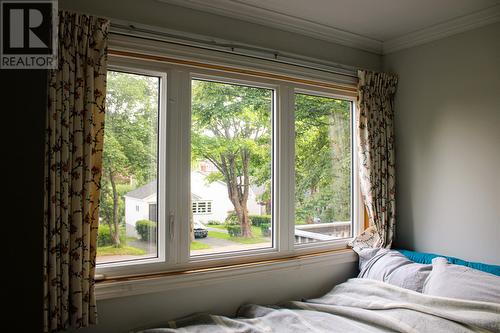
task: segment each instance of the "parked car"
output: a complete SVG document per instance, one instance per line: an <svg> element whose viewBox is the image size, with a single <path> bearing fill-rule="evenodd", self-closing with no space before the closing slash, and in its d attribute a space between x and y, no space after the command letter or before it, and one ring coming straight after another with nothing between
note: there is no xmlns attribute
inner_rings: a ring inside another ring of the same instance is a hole
<svg viewBox="0 0 500 333"><path fill-rule="evenodd" d="M204 225L199 222L194 222L193 230L194 232L194 237L197 238L206 238L208 235L208 231Z"/></svg>

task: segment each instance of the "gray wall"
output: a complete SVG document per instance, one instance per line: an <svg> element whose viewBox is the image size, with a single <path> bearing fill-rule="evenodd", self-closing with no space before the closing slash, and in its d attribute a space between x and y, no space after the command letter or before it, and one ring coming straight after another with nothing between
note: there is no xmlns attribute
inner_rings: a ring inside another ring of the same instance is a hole
<svg viewBox="0 0 500 333"><path fill-rule="evenodd" d="M398 220L396 245L421 251L427 251L500 265L500 23L489 26L386 56L384 60L384 70L397 73L400 78L396 100L397 207Z"/></svg>
<svg viewBox="0 0 500 333"><path fill-rule="evenodd" d="M76 331L82 333L104 333L127 332L133 328L138 328L164 325L168 320L188 315L197 312L206 312L234 316L236 310L240 305L249 303L260 304L274 304L284 301L318 297L330 290L335 285L346 281L346 279L355 275L357 271L357 262L324 266L311 265L284 271L262 272L229 281L207 282L194 286L181 288L164 292L98 301L99 323L89 328Z"/></svg>
<svg viewBox="0 0 500 333"><path fill-rule="evenodd" d="M216 37L224 39L303 55L348 65L373 69L381 69L381 56L371 53L283 31L217 15L171 5L152 0L121 0L117 1L103 0L59 0L59 8L66 9L155 26Z"/></svg>

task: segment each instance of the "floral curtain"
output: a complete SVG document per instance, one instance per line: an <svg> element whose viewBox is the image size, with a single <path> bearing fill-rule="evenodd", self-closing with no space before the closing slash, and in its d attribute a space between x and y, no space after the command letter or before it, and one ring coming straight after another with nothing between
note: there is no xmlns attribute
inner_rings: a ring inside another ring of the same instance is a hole
<svg viewBox="0 0 500 333"><path fill-rule="evenodd" d="M94 294L94 281L102 151L105 108L108 20L90 16L60 11L59 22L58 69L48 71L48 100L46 124L44 247L44 332L53 332L70 327L84 327L96 322L96 302Z"/></svg>
<svg viewBox="0 0 500 333"><path fill-rule="evenodd" d="M359 81L358 86L358 111L357 120L359 167L359 173L361 192L367 211L369 219L369 227L350 244L355 249L367 247L391 247L395 229L395 160L394 137L394 97L397 85L397 77L389 74L360 70L358 74Z"/></svg>

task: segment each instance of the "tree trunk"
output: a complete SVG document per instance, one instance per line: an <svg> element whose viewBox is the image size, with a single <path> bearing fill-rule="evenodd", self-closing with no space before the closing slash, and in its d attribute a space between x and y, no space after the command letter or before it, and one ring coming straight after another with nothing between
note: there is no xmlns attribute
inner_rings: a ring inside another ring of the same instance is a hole
<svg viewBox="0 0 500 333"><path fill-rule="evenodd" d="M270 199L265 202L265 211L267 215L271 215L272 214L271 207L271 199Z"/></svg>
<svg viewBox="0 0 500 333"><path fill-rule="evenodd" d="M249 190L249 176L248 171L249 155L244 149L241 154L242 162L242 168L243 174L239 176L238 175L236 163L236 155L230 155L222 157L224 173L228 189L228 195L234 207L240 225L242 237L252 238L252 233L247 205Z"/></svg>
<svg viewBox="0 0 500 333"><path fill-rule="evenodd" d="M208 157L207 158L212 161L223 175L227 186L228 196L234 207L239 223L243 237L251 238L252 234L251 225L247 207L247 203L250 189L249 170L250 154L247 149L242 148L240 152L241 163L241 171L237 167L238 153L232 153L220 154L220 161L215 161L215 159Z"/></svg>
<svg viewBox="0 0 500 333"><path fill-rule="evenodd" d="M238 216L240 222L242 237L251 238L252 236L251 224L248 212L248 210L245 203L245 205L242 205L240 213Z"/></svg>
<svg viewBox="0 0 500 333"><path fill-rule="evenodd" d="M119 219L118 214L119 202L119 198L113 173L110 170L109 174L110 182L112 187L113 197L113 202L112 223L114 227L115 228L110 228L111 237L113 242L114 247L119 247L120 245L120 240Z"/></svg>

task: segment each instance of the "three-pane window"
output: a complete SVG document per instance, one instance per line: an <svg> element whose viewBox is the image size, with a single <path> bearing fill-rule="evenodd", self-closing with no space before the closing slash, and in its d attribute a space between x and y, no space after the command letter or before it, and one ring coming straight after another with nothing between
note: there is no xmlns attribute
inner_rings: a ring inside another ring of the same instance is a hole
<svg viewBox="0 0 500 333"><path fill-rule="evenodd" d="M233 259L243 261L255 258L284 256L304 248L327 247L354 236L357 199L353 163L353 100L329 93L327 89L310 87L248 76L205 71L201 74L191 68L177 67L173 73L168 66L151 70L142 61L136 70L133 65L112 67L108 72L105 132L97 260L101 270L140 266L134 273L151 264L151 271Z"/></svg>

